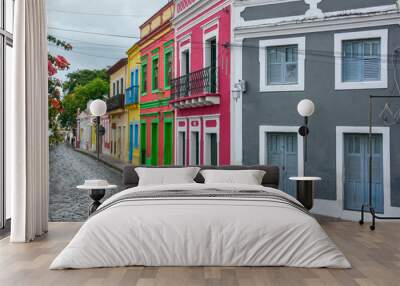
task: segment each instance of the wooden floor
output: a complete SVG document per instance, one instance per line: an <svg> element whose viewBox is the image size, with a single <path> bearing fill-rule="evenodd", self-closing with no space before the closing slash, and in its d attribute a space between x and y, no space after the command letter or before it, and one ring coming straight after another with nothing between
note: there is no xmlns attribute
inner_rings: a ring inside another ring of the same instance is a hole
<svg viewBox="0 0 400 286"><path fill-rule="evenodd" d="M30 244L9 244L8 238L0 241L0 286L35 285L69 286L82 285L130 285L143 286L164 285L169 286L192 285L222 285L231 286L240 285L247 286L276 285L348 285L380 285L385 286L400 285L400 223L379 223L375 232L370 232L367 225L361 226L352 222L329 222L322 220L322 225L353 265L353 269L349 270L315 269L301 269L277 267L269 268L254 268L250 267L236 268L231 267L217 268L213 267L163 268L150 268L138 267L107 269L57 271L48 270L49 264L68 242L80 227L80 223L51 223L49 234L41 239Z"/></svg>

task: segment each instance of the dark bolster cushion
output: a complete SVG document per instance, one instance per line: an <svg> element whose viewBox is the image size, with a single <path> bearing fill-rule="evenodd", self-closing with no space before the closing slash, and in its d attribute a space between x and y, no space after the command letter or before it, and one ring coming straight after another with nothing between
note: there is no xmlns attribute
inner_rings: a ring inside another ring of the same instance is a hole
<svg viewBox="0 0 400 286"><path fill-rule="evenodd" d="M262 170L266 172L264 176L262 181L262 185L266 187L279 188L279 168L274 166L269 166L257 165L255 166L217 166L219 167L213 166L199 166L203 170L207 169L228 170ZM127 188L136 187L139 181L139 177L135 170L135 166L126 166L123 170L123 183ZM205 181L203 177L199 172L195 178L194 181L198 183L204 183ZM147 167L150 168L171 168L171 166L166 166L164 167Z"/></svg>

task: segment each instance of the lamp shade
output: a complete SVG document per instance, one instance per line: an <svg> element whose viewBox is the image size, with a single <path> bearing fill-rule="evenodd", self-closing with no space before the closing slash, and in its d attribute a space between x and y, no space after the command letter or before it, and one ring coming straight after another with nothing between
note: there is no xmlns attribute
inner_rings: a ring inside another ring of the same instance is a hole
<svg viewBox="0 0 400 286"><path fill-rule="evenodd" d="M313 102L312 101L308 99L303 99L305 100L300 101L297 108L299 114L304 117L308 117L312 116L315 110L315 106Z"/></svg>
<svg viewBox="0 0 400 286"><path fill-rule="evenodd" d="M106 103L102 100L98 100L100 99L93 101L90 106L90 111L93 116L101 116L105 115L107 111L107 107Z"/></svg>

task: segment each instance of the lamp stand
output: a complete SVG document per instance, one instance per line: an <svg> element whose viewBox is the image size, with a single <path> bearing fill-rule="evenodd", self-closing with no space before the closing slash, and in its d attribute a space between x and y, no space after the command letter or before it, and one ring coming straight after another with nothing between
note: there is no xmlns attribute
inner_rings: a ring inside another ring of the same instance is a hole
<svg viewBox="0 0 400 286"><path fill-rule="evenodd" d="M99 162L100 158L100 116L97 116L96 119L96 143L97 159Z"/></svg>

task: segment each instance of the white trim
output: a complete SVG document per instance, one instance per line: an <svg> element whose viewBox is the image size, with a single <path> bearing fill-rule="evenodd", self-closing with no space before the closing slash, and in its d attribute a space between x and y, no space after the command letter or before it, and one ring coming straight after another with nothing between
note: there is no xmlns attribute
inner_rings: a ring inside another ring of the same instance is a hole
<svg viewBox="0 0 400 286"><path fill-rule="evenodd" d="M369 89L388 88L388 29L381 29L379 30L373 30L356 32L340 33L335 33L334 38L335 69L335 89L338 90L361 89ZM342 63L342 45L343 41L347 40L362 39L370 39L373 38L381 38L381 80L377 81L361 82L343 82Z"/></svg>
<svg viewBox="0 0 400 286"><path fill-rule="evenodd" d="M304 176L304 139L298 132L300 126L293 126L261 125L259 128L259 161L260 165L267 165L267 155L265 151L267 147L268 142L267 141L267 134L272 132L287 133L297 133L297 140L298 148L297 146L298 160L298 176Z"/></svg>
<svg viewBox="0 0 400 286"><path fill-rule="evenodd" d="M201 161L201 157L200 153L201 149L201 129L202 121L201 117L191 117L188 121L189 127L188 125L189 131L188 141L189 143L189 165L193 165L196 164L192 161L192 157L194 157L194 154L192 154L192 143L193 145L192 138L192 133L193 133L197 132L199 135L198 141L199 147L199 156L198 158L199 162L200 165ZM200 124L196 127L193 127L191 123L195 121L196 121Z"/></svg>
<svg viewBox="0 0 400 286"><path fill-rule="evenodd" d="M202 25L201 26L202 31L203 29L203 34L206 32L204 31L212 27L217 24L219 26L220 15L219 17L218 15L217 17L213 19Z"/></svg>
<svg viewBox="0 0 400 286"><path fill-rule="evenodd" d="M176 16L173 20L173 26L175 30L175 34L179 37L179 35L191 29L202 22L206 19L216 14L220 11L231 5L232 0L227 0L222 3L216 7L215 7L208 11L207 10L219 2L221 0L211 0L209 1L199 1L195 4L190 7L180 14ZM195 19L194 21L187 24L190 19ZM194 18L198 15L201 15L197 19ZM206 13L203 12L207 11Z"/></svg>
<svg viewBox="0 0 400 286"><path fill-rule="evenodd" d="M183 46L179 46L179 76L183 76L182 73L182 56L184 52L189 51L189 66L188 68L190 74L191 70L191 59L192 55L191 50L191 42Z"/></svg>
<svg viewBox="0 0 400 286"><path fill-rule="evenodd" d="M283 25L287 25L295 23L299 24L305 22L317 22L340 18L359 17L364 15L369 16L374 13L377 14L383 13L398 12L396 3L391 5L384 5L364 8L345 10L341 10L330 12L320 13L318 18L313 15L310 16L306 14L300 15L283 17L271 18L252 20L247 21L240 16L240 13L247 7L240 7L235 15L240 17L239 20L239 27L244 28L251 28L264 26Z"/></svg>
<svg viewBox="0 0 400 286"><path fill-rule="evenodd" d="M304 91L305 85L305 61L306 41L306 37L299 37L295 38L284 38L268 40L264 40L260 41L259 57L260 69L260 92L287 91ZM267 67L267 57L266 48L276 46L283 46L286 45L298 45L298 84L274 85L268 85L267 80L267 76L268 72Z"/></svg>
<svg viewBox="0 0 400 286"><path fill-rule="evenodd" d="M398 10L397 9L385 12L379 12L372 14L367 13L363 14L345 15L332 17L328 17L301 21L297 20L276 24L248 25L237 25L234 30L235 38L251 38L268 37L312 33L316 32L345 30L367 27L375 28L378 26L396 25L400 24L400 16ZM240 16L240 9L235 9L235 17ZM239 7L244 9L246 7Z"/></svg>
<svg viewBox="0 0 400 286"><path fill-rule="evenodd" d="M244 94L242 90L235 89L235 83L238 83L242 78L243 69L242 66L243 58L243 54L241 49L231 49L231 57L232 61L231 72L231 97L230 102L231 110L230 114L231 118L231 125L230 129L231 133L231 163L234 165L242 165L243 161L243 142L242 135L243 137L242 125L243 117L242 113L243 105L243 98ZM242 46L243 42L242 40L237 40L232 43L238 46ZM240 93L236 101L233 98L233 93Z"/></svg>
<svg viewBox="0 0 400 286"><path fill-rule="evenodd" d="M207 140L206 135L208 134L212 134L212 133L217 135L217 165L221 164L220 163L220 120L219 115L206 115L208 116L203 116L203 123L202 121L203 127L203 164L206 165L210 165L211 163L212 162L208 162L207 158L209 154L207 151L208 151ZM206 122L209 120L215 120L218 126L214 127L206 127Z"/></svg>
<svg viewBox="0 0 400 286"><path fill-rule="evenodd" d="M336 126L336 164L337 182L336 201L339 214L341 211L341 217L345 217L355 212L344 210L343 204L343 196L344 188L343 184L344 160L344 152L343 154L344 146L344 133L358 133L369 134L369 127L340 126ZM384 199L384 214L381 216L391 216L394 214L400 215L400 208L394 207L391 206L391 180L390 159L391 161L390 152L390 127L373 127L373 134L382 134L383 140L383 177ZM354 213L359 214L359 211Z"/></svg>
<svg viewBox="0 0 400 286"><path fill-rule="evenodd" d="M218 91L219 86L218 82L219 84L218 78L219 80L218 70L219 62L218 57L219 51L218 46L219 48L219 18L216 18L209 22L209 23L205 24L205 26L203 29L203 68L207 68L208 67L206 61L207 60L206 53L209 46L209 44L207 43L209 39L215 38L216 40L216 91ZM211 27L215 25L217 25L216 29L207 33L206 34L206 29Z"/></svg>
<svg viewBox="0 0 400 286"><path fill-rule="evenodd" d="M176 117L175 122L176 122L176 126L175 141L176 142L175 147L175 161L178 166L181 162L179 162L181 158L180 159L181 154L180 149L183 146L180 146L179 134L180 132L185 133L185 158L185 162L182 162L183 164L181 165L185 166L187 163L187 155L188 157L187 150L187 138L188 120L184 117ZM185 122L185 126L183 127L179 126L179 122Z"/></svg>
<svg viewBox="0 0 400 286"><path fill-rule="evenodd" d="M234 6L240 7L243 6L249 7L253 6L266 5L279 4L287 2L291 2L302 1L304 0L245 0L247 1L239 0L235 0L233 1Z"/></svg>

